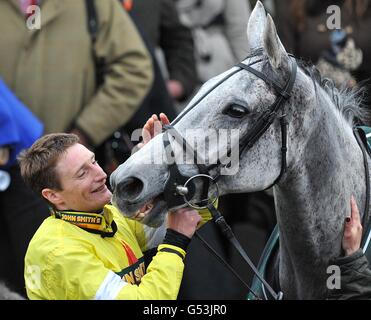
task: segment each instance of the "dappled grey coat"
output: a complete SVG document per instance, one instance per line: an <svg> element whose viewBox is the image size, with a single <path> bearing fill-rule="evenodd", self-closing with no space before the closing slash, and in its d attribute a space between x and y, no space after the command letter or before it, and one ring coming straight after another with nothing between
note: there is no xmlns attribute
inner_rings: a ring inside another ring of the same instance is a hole
<svg viewBox="0 0 371 320"><path fill-rule="evenodd" d="M0 300L24 300L24 298L18 294L14 292L13 292L6 287L3 283L0 283Z"/></svg>

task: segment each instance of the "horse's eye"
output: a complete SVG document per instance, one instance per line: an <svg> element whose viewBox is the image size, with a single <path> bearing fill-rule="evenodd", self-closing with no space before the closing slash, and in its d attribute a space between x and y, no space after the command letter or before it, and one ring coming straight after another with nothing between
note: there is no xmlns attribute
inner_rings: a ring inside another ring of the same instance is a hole
<svg viewBox="0 0 371 320"><path fill-rule="evenodd" d="M241 118L245 116L248 112L247 108L244 107L240 105L234 104L228 106L224 109L223 114L225 114L235 118Z"/></svg>

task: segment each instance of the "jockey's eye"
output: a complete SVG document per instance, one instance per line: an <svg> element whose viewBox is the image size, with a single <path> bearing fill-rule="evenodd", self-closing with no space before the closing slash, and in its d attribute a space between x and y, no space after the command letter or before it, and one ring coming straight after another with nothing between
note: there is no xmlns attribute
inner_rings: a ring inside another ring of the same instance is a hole
<svg viewBox="0 0 371 320"><path fill-rule="evenodd" d="M229 105L223 110L223 114L225 114L235 118L241 118L248 114L249 113L248 109L243 106L236 104L231 104L233 105Z"/></svg>

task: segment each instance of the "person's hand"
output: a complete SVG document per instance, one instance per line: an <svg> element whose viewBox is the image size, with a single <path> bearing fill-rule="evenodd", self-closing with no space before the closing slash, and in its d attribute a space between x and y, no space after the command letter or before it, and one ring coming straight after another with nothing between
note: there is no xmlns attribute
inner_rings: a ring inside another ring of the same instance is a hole
<svg viewBox="0 0 371 320"><path fill-rule="evenodd" d="M169 119L168 118L164 113L160 113L159 118L155 114L150 117L147 121L142 130L142 132L143 142L138 144L138 148L142 147L147 143L154 137L160 133L162 132L162 130L163 126L170 123Z"/></svg>
<svg viewBox="0 0 371 320"><path fill-rule="evenodd" d="M167 83L167 88L170 96L174 99L178 100L182 98L184 94L184 90L183 86L180 81L176 80L168 80Z"/></svg>
<svg viewBox="0 0 371 320"><path fill-rule="evenodd" d="M201 219L201 217L196 210L189 208L182 208L173 212L169 212L167 219L168 228L172 229L188 237L188 238L192 238L193 235L196 230L197 226Z"/></svg>
<svg viewBox="0 0 371 320"><path fill-rule="evenodd" d="M359 211L357 205L353 196L352 195L351 202L351 217L346 217L345 222L344 232L343 237L342 244L346 257L357 251L360 247L362 235L362 228Z"/></svg>

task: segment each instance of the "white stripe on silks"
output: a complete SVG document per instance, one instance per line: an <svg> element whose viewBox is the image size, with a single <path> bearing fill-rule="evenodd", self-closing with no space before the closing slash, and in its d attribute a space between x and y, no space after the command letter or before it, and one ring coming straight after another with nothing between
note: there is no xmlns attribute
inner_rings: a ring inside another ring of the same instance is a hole
<svg viewBox="0 0 371 320"><path fill-rule="evenodd" d="M366 134L366 138L367 138L371 137L371 133L367 133L369 134Z"/></svg>
<svg viewBox="0 0 371 320"><path fill-rule="evenodd" d="M127 282L123 281L120 277L112 271L109 271L106 277L102 283L96 294L94 298L94 300L114 300L120 291L124 286L128 284Z"/></svg>

